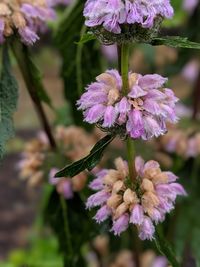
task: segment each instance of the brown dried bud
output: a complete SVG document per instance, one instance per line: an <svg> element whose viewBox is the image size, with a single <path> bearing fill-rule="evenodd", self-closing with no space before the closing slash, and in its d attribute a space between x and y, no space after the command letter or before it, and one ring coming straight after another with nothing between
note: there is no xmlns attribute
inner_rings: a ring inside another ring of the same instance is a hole
<svg viewBox="0 0 200 267"><path fill-rule="evenodd" d="M144 191L152 191L153 193L154 189L154 186L152 182L148 179L144 178L142 182L141 187Z"/></svg>
<svg viewBox="0 0 200 267"><path fill-rule="evenodd" d="M21 12L16 12L18 11L14 12L12 16L12 20L14 25L17 29L26 27L26 21L24 17Z"/></svg>
<svg viewBox="0 0 200 267"><path fill-rule="evenodd" d="M132 191L132 190L128 188L124 193L123 198L124 202L127 204L134 204L138 203L138 199L136 193Z"/></svg>
<svg viewBox="0 0 200 267"><path fill-rule="evenodd" d="M142 205L145 211L151 210L153 208L159 205L159 200L157 196L154 193L150 192L145 192L147 193L143 194L142 199Z"/></svg>
<svg viewBox="0 0 200 267"><path fill-rule="evenodd" d="M87 179L87 175L84 173L80 173L80 174L75 176L71 179L72 183L72 185L73 191L78 192L80 191L85 187Z"/></svg>
<svg viewBox="0 0 200 267"><path fill-rule="evenodd" d="M121 157L117 157L119 158L116 158L114 162L117 169L120 173L123 178L127 178L126 177L128 174L128 169L127 165Z"/></svg>
<svg viewBox="0 0 200 267"><path fill-rule="evenodd" d="M122 201L122 196L118 194L113 194L107 201L107 206L111 208L115 208L114 209L119 206Z"/></svg>
<svg viewBox="0 0 200 267"><path fill-rule="evenodd" d="M116 88L117 85L116 82L115 78L111 75L107 73L103 73L98 76L96 78L97 81L102 81L104 82L112 88Z"/></svg>
<svg viewBox="0 0 200 267"><path fill-rule="evenodd" d="M129 88L131 89L135 84L138 78L138 74L137 73L133 73L129 75Z"/></svg>
<svg viewBox="0 0 200 267"><path fill-rule="evenodd" d="M109 249L109 237L104 235L100 235L98 236L94 239L93 244L94 248L102 255L106 255L108 253Z"/></svg>
<svg viewBox="0 0 200 267"><path fill-rule="evenodd" d="M124 191L125 190L125 186L123 182L124 181L119 180L115 182L113 186L112 193L118 193L120 191Z"/></svg>
<svg viewBox="0 0 200 267"><path fill-rule="evenodd" d="M8 37L13 34L13 30L11 26L11 24L9 20L5 19L4 22L5 22L4 33L3 31L4 35L4 36Z"/></svg>
<svg viewBox="0 0 200 267"><path fill-rule="evenodd" d="M44 172L43 171L40 171L36 172L33 176L32 175L28 181L28 186L33 187L35 187L41 184L43 180L44 176Z"/></svg>
<svg viewBox="0 0 200 267"><path fill-rule="evenodd" d="M11 15L12 12L11 11L9 7L7 7L9 6L4 3L0 3L0 16L7 16Z"/></svg>
<svg viewBox="0 0 200 267"><path fill-rule="evenodd" d="M129 207L128 204L127 204L124 202L120 204L116 209L114 213L114 219L117 219L128 210Z"/></svg>
<svg viewBox="0 0 200 267"><path fill-rule="evenodd" d="M105 185L113 185L118 179L119 181L120 175L119 177L119 172L115 170L109 170L107 174L103 179Z"/></svg>
<svg viewBox="0 0 200 267"><path fill-rule="evenodd" d="M161 173L155 176L154 176L152 180L154 184L165 183L167 183L168 179L167 173L166 175L164 172L161 172Z"/></svg>
<svg viewBox="0 0 200 267"><path fill-rule="evenodd" d="M113 104L118 100L119 96L119 90L118 90L114 88L113 87L110 91L109 89L108 98L108 105L112 105Z"/></svg>
<svg viewBox="0 0 200 267"><path fill-rule="evenodd" d="M144 176L146 178L152 180L153 178L161 173L161 169L159 168L150 168L146 170L145 169Z"/></svg>

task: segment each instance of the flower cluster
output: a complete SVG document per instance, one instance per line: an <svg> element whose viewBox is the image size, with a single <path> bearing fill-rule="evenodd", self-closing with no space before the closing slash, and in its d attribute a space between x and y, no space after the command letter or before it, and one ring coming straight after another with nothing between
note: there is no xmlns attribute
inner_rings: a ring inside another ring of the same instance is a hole
<svg viewBox="0 0 200 267"><path fill-rule="evenodd" d="M180 129L174 128L172 128L165 136L161 137L159 141L158 142L158 147L160 144L160 148L169 153L175 153L180 156L185 158L196 157L200 154L200 133L190 134L190 132L184 131Z"/></svg>
<svg viewBox="0 0 200 267"><path fill-rule="evenodd" d="M86 19L86 25L90 27L94 27L101 26L109 32L112 32L116 34L120 34L123 30L123 25L138 24L144 28L151 28L155 25L155 21L158 17L165 18L171 18L173 15L173 9L171 5L169 0L161 0L159 1L153 0L149 2L148 0L87 0L84 10L84 15Z"/></svg>
<svg viewBox="0 0 200 267"><path fill-rule="evenodd" d="M52 154L48 141L44 133L40 133L37 138L34 139L27 143L23 152L21 161L17 164L20 170L20 174L21 178L28 179L28 185L32 187L36 186L40 184L44 181L46 172L49 173L49 183L56 186L58 193L63 194L65 198L73 198L73 192L77 192L82 190L86 183L87 179L87 173L82 173L76 176L71 179L64 177L60 179L54 178L54 174L57 172L59 167L56 162L59 164L60 160L71 162L79 159L87 155L93 145L95 141L93 137L85 132L84 130L78 127L72 126L66 128L62 126L58 126L55 131L55 138L63 158L58 160L58 156ZM55 167L50 169L49 166L53 166Z"/></svg>
<svg viewBox="0 0 200 267"><path fill-rule="evenodd" d="M128 228L129 224L137 225L140 239L144 240L147 239L152 240L155 230L154 225L164 220L166 213L169 213L174 207L174 203L178 195L186 195L186 192L180 184L175 182L178 177L171 172L162 172L159 163L152 160L145 163L141 157L136 157L135 162L135 167L137 176L131 184L130 181L127 163L120 158L116 159L115 162L116 169L104 169L96 174L96 178L90 183L90 188L97 191L97 192L89 197L86 205L88 209L100 206L94 218L99 224L110 217L112 218L113 224L111 231L113 231L115 235L119 235Z"/></svg>
<svg viewBox="0 0 200 267"><path fill-rule="evenodd" d="M124 136L128 135L134 139L141 138L145 140L162 135L166 132L166 122L168 121L173 123L177 122L177 117L175 113L175 105L178 100L171 89L163 88L164 84L166 83L167 79L157 74L144 75L133 73L129 73L129 88L127 94L123 96L122 89L122 79L117 70L109 70L95 78L96 82L92 83L87 87L87 91L83 94L78 102L79 109L84 110L84 117L85 121L92 124L97 123L100 127L104 128L108 131L123 132Z"/></svg>
<svg viewBox="0 0 200 267"><path fill-rule="evenodd" d="M48 0L2 0L0 4L0 43L3 43L6 37L13 35L16 31L18 33L23 43L27 45L31 45L36 42L39 38L38 33L42 32L46 30L46 21L55 19L56 15L54 10Z"/></svg>
<svg viewBox="0 0 200 267"><path fill-rule="evenodd" d="M137 267L134 254L132 250L126 249L121 250L114 253L112 253L112 250L110 246L110 241L108 236L104 235L99 235L94 239L92 243L92 247L94 248L96 253L92 253L93 251L89 252L91 253L87 257L89 265L93 265L98 266L99 264L99 260L104 260L104 262L105 266L112 267ZM158 256L151 250L147 250L144 252L140 253L139 262L141 267L171 267L168 264L167 259L163 256ZM97 252L98 254L98 259L96 256L95 258Z"/></svg>
<svg viewBox="0 0 200 267"><path fill-rule="evenodd" d="M66 199L72 199L74 195L74 192L79 192L85 187L87 180L87 174L84 172L81 173L77 175L72 178L63 177L58 179L59 178L55 178L55 174L60 170L56 168L52 168L49 173L49 182L50 184L55 186L56 187L56 191L60 194Z"/></svg>

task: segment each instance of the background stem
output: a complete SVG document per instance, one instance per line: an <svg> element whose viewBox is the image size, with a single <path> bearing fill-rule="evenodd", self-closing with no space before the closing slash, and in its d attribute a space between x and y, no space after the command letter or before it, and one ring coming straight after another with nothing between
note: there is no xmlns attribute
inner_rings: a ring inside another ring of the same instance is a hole
<svg viewBox="0 0 200 267"><path fill-rule="evenodd" d="M66 265L65 263L64 267L68 267L69 261L73 260L72 259L73 251L72 247L70 231L68 221L67 205L66 201L63 196L60 196L60 200L62 211L63 218L64 224L64 229L65 237L62 237L66 239L67 245L66 250L66 254L64 256L64 262L66 257L67 258Z"/></svg>
<svg viewBox="0 0 200 267"><path fill-rule="evenodd" d="M48 138L50 146L54 151L56 148L56 143L51 131L51 129L45 113L42 105L38 95L36 86L35 85L35 78L29 67L28 60L27 62L28 49L27 47L18 42L14 42L12 45L12 49L16 59L22 75L28 91L31 98L33 102L44 130Z"/></svg>

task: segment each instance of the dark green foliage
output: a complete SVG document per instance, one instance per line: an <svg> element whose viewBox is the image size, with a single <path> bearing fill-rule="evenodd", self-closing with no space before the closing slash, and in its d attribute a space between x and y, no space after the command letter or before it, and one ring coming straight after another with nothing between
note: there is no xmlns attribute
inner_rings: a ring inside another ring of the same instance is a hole
<svg viewBox="0 0 200 267"><path fill-rule="evenodd" d="M85 86L89 83L94 80L97 75L101 72L101 54L99 50L99 44L94 40L89 41L91 42L76 44L86 32L86 28L84 24L83 10L84 2L83 0L77 0L73 6L64 13L55 35L55 41L59 50L63 62L62 69L62 75L64 80L65 92L66 99L71 103L72 107L73 115L75 123L79 125L83 125L83 121L81 112L77 111L76 102L79 98L83 91Z"/></svg>
<svg viewBox="0 0 200 267"><path fill-rule="evenodd" d="M5 144L10 138L14 136L13 118L13 114L16 110L17 106L18 94L18 86L16 81L14 77L11 72L10 63L7 47L5 46L3 50L2 63L1 77L0 86L0 157L1 159L5 151Z"/></svg>
<svg viewBox="0 0 200 267"><path fill-rule="evenodd" d="M20 68L23 74L26 84L30 86L28 87L32 87L36 88L36 92L39 99L41 101L45 103L50 107L52 108L52 103L43 85L42 80L42 75L39 70L35 64L27 47L16 40L16 41L12 43L12 49L17 60Z"/></svg>
<svg viewBox="0 0 200 267"><path fill-rule="evenodd" d="M180 265L177 260L172 248L170 245L159 230L157 228L155 235L155 243L159 252L165 256L167 256L166 257L172 266L173 267L180 267Z"/></svg>
<svg viewBox="0 0 200 267"><path fill-rule="evenodd" d="M57 236L59 241L60 246L60 250L63 254L66 267L86 266L85 262L82 256L81 251L82 246L93 238L95 234L95 228L94 223L91 219L86 209L84 204L77 193L72 200L64 200L66 207L64 214L62 204L60 200L61 196L57 194L55 189L51 194L47 205L45 211L45 220L47 224L49 224ZM68 234L67 236L66 225L65 219L67 221L68 227ZM71 246L69 248L69 241Z"/></svg>
<svg viewBox="0 0 200 267"><path fill-rule="evenodd" d="M68 177L68 176L72 177L78 174L86 169L91 170L97 165L103 156L103 153L106 148L112 141L115 137L116 136L110 135L106 135L106 136L101 139L101 140L97 142L90 152L90 154L84 158L69 165L64 168L56 174L56 177Z"/></svg>
<svg viewBox="0 0 200 267"><path fill-rule="evenodd" d="M187 48L196 49L200 49L200 43L197 43L189 41L188 38L186 38L178 36L166 36L162 37L158 37L154 38L152 42L150 43L153 45L163 45L170 46L176 48Z"/></svg>

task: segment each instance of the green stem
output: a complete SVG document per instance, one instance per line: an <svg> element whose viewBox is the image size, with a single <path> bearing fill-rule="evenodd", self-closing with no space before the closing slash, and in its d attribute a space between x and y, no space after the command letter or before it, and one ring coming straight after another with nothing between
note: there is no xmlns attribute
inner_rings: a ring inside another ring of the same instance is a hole
<svg viewBox="0 0 200 267"><path fill-rule="evenodd" d="M135 150L133 140L129 137L128 137L126 142L127 154L128 163L129 171L129 175L131 179L131 181L134 181L137 175L135 170L134 165Z"/></svg>
<svg viewBox="0 0 200 267"><path fill-rule="evenodd" d="M60 200L62 211L64 225L64 229L65 237L62 237L66 239L67 245L66 251L67 255L65 253L64 258L64 259L67 258L67 260L65 266L66 267L68 266L69 262L70 261L72 260L73 250L71 240L70 228L69 227L68 220L67 205L66 201L63 196L60 196Z"/></svg>
<svg viewBox="0 0 200 267"><path fill-rule="evenodd" d="M122 91L123 95L127 95L127 94L129 90L128 78L129 66L129 44L122 44L121 47L121 73L123 85Z"/></svg>
<svg viewBox="0 0 200 267"><path fill-rule="evenodd" d="M28 60L28 48L20 43L15 41L12 45L12 49L22 75L28 91L37 112L42 125L45 132L48 138L51 147L54 151L56 148L56 143L51 131L51 128L48 121L42 105L39 97L37 91L37 86L35 82L35 79L34 74L31 70Z"/></svg>
<svg viewBox="0 0 200 267"><path fill-rule="evenodd" d="M122 92L126 97L129 91L129 83L128 79L129 65L129 44L122 44L119 50L119 48L118 47L118 51L121 51L121 57L118 59L121 60L121 70L120 70L122 78L123 85L122 88ZM134 181L136 177L136 174L134 166L134 160L135 152L134 145L132 139L128 137L126 143L127 151L127 155L129 170L129 174L131 181Z"/></svg>
<svg viewBox="0 0 200 267"><path fill-rule="evenodd" d="M156 230L155 237L155 243L157 248L160 253L167 257L168 260L172 266L173 267L180 267L180 265L177 260L173 251L170 245L158 230Z"/></svg>

